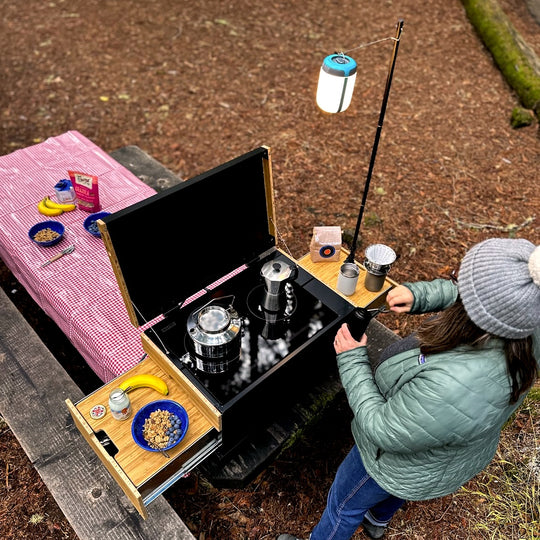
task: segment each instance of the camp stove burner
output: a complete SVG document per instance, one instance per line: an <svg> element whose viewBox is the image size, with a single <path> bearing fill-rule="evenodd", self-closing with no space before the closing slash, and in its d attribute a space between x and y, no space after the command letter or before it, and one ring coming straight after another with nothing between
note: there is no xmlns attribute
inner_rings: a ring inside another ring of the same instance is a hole
<svg viewBox="0 0 540 540"><path fill-rule="evenodd" d="M180 358L184 365L196 370L202 374L213 376L224 374L236 367L240 358L239 354L230 357L224 356L221 358L205 358L198 355L194 352L187 352Z"/></svg>
<svg viewBox="0 0 540 540"><path fill-rule="evenodd" d="M251 314L264 323L260 332L263 337L267 339L278 339L282 337L287 330L288 324L297 307L297 299L295 294L293 284L287 283L279 297L275 297L278 301L272 303L272 309L268 309L269 305L267 301L268 296L266 286L260 285L251 290L247 298L247 306Z"/></svg>
<svg viewBox="0 0 540 540"><path fill-rule="evenodd" d="M260 271L266 260L259 266L248 267L180 310L175 315L157 324L156 331L172 362L190 378L196 386L202 386L219 406L224 406L259 385L266 375L284 361L296 357L297 351L304 350L306 342L337 320L338 314L310 291L311 277L303 271L285 284L274 298L271 306L265 301L267 290ZM216 355L212 349L208 350L208 342L204 343L204 355L198 350L188 328L192 328L199 312L209 316L209 320L201 321L203 327L208 322L205 339L211 336L214 329L218 335L225 330L227 316L221 309L207 314L204 307L219 306L227 311L231 305L238 319L237 324L241 329L230 342L220 349L221 355ZM309 362L310 367L319 360L314 358ZM265 305L274 309L265 309Z"/></svg>
<svg viewBox="0 0 540 540"><path fill-rule="evenodd" d="M267 309L264 300L266 294L263 284L252 289L247 296L247 305L251 314L264 321L268 321L268 314L273 314L273 320L278 321L292 317L297 307L297 299L295 294L293 285L289 283L286 286L280 303L277 309Z"/></svg>

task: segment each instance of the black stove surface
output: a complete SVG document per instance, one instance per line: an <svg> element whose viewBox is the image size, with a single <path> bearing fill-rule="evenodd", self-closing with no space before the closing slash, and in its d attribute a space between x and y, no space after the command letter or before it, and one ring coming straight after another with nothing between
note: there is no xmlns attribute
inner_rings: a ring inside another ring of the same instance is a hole
<svg viewBox="0 0 540 540"><path fill-rule="evenodd" d="M224 405L246 391L266 374L280 364L285 362L309 341L338 319L347 309L342 300L338 300L338 306L330 306L320 299L313 288L313 278L300 268L297 277L287 284L279 298L277 312L274 304L272 312L264 308L265 288L260 272L264 260L260 264L247 268L203 296L183 307L172 316L159 323L151 330L159 336L158 345L166 353L172 362L212 396L217 405ZM242 328L238 343L233 345L221 358L210 358L196 354L187 330L187 323L190 315L208 305L231 306L241 319ZM281 254L270 256L293 263Z"/></svg>

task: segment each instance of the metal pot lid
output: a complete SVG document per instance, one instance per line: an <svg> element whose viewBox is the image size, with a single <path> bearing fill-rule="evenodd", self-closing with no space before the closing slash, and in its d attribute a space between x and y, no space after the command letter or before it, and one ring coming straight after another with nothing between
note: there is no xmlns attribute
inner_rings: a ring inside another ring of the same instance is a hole
<svg viewBox="0 0 540 540"><path fill-rule="evenodd" d="M293 273L293 269L290 265L285 262L281 261L269 261L264 264L261 270L261 276L270 281L275 282L281 282L291 278Z"/></svg>
<svg viewBox="0 0 540 540"><path fill-rule="evenodd" d="M218 306L207 306L199 312L197 323L201 330L208 333L217 333L223 331L229 325L230 319L229 313L225 308Z"/></svg>
<svg viewBox="0 0 540 540"><path fill-rule="evenodd" d="M214 306L207 306L200 310L192 313L189 317L187 323L188 334L193 341L201 345L212 346L223 345L229 343L239 335L242 322L236 311L231 307L227 309L220 306L212 305Z"/></svg>

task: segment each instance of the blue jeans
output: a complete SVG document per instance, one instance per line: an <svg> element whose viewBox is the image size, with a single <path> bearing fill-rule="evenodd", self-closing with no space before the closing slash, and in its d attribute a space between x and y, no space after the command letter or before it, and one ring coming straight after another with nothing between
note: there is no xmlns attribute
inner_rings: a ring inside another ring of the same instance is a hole
<svg viewBox="0 0 540 540"><path fill-rule="evenodd" d="M355 444L339 467L327 498L327 505L319 522L312 532L309 540L349 540L358 528L368 510L377 521L387 523L405 501L388 493L371 478L365 469L358 449Z"/></svg>

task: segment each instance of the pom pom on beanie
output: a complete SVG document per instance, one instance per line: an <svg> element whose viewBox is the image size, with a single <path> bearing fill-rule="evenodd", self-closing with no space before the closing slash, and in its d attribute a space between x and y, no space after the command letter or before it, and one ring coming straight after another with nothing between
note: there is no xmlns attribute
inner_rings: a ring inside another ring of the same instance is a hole
<svg viewBox="0 0 540 540"><path fill-rule="evenodd" d="M470 319L484 331L504 338L519 339L531 335L540 325L540 249L526 239L489 239L476 245L467 252L461 264L458 277L458 290L464 306Z"/></svg>
<svg viewBox="0 0 540 540"><path fill-rule="evenodd" d="M528 264L529 268L529 272L534 283L540 288L540 246L537 246L529 258L529 262Z"/></svg>

